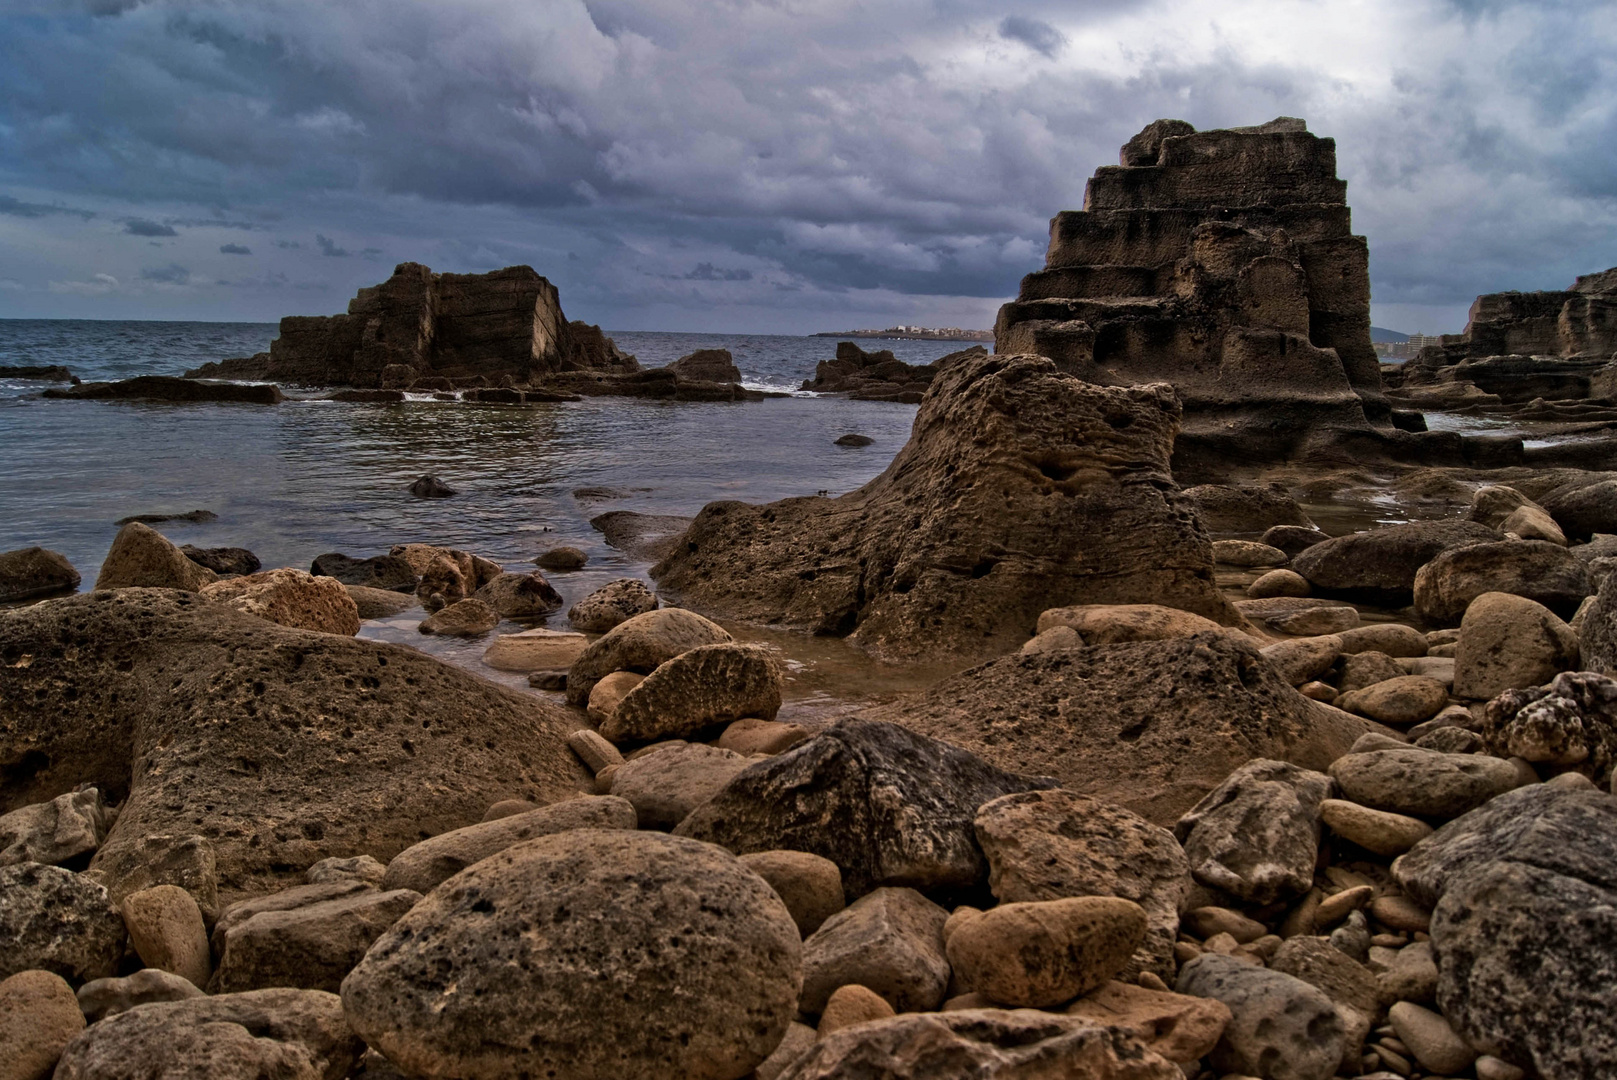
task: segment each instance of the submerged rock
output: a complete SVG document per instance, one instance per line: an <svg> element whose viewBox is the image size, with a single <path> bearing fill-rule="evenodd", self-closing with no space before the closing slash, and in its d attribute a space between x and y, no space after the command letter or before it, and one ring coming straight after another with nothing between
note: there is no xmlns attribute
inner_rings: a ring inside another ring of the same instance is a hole
<svg viewBox="0 0 1617 1080"><path fill-rule="evenodd" d="M823 633L849 634L852 642L885 660L974 659L1008 651L1023 641L1042 611L1075 602L1163 603L1229 623L1237 620L1212 583L1211 547L1193 512L1174 489L1167 465L1180 412L1167 386L1115 388L1085 384L1039 356L994 356L963 362L937 377L917 417L910 440L882 476L842 498L796 498L761 506L730 502L710 503L652 573L661 585L708 609L750 620L791 624Z"/></svg>
<svg viewBox="0 0 1617 1080"><path fill-rule="evenodd" d="M410 561L397 555L387 555L358 559L333 551L316 557L311 565L310 572L316 576L329 576L346 585L409 593L414 593L420 574Z"/></svg>
<svg viewBox="0 0 1617 1080"><path fill-rule="evenodd" d="M148 375L112 382L83 383L64 388L51 388L44 391L41 397L72 400L141 400L189 403L241 403L271 405L284 401L285 397L275 385L203 381L167 376Z"/></svg>
<svg viewBox="0 0 1617 1080"><path fill-rule="evenodd" d="M257 556L248 549L236 547L201 548L188 544L180 545L180 551L193 561L222 576L252 574L260 570L262 565Z"/></svg>

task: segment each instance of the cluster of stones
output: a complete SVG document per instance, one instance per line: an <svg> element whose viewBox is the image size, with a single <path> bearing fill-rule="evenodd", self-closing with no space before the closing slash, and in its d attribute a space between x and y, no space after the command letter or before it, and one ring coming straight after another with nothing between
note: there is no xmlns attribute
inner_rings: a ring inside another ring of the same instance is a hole
<svg viewBox="0 0 1617 1080"><path fill-rule="evenodd" d="M834 359L818 363L814 378L804 381L800 389L822 393L846 393L851 400L890 401L913 404L920 402L926 390L938 373L961 361L986 356L988 351L979 345L950 354L924 365L912 365L896 359L890 350L867 352L851 341L838 342Z"/></svg>
<svg viewBox="0 0 1617 1080"><path fill-rule="evenodd" d="M1087 184L1084 209L1055 216L1045 268L1024 278L1018 299L1002 307L996 326L996 352L1042 354L1086 381L1112 386L1170 381L1184 403L1186 444L1252 452L1289 452L1333 429L1389 435L1391 418L1369 334L1368 254L1365 238L1352 235L1344 183L1335 176L1335 141L1308 133L1303 121L1283 117L1260 127L1199 132L1181 120L1156 120L1122 147L1120 166L1099 168Z"/></svg>

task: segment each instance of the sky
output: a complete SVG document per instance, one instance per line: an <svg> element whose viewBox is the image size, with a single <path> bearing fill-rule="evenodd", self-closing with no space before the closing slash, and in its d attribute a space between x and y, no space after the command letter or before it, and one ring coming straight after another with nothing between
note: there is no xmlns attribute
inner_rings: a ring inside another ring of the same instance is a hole
<svg viewBox="0 0 1617 1080"><path fill-rule="evenodd" d="M1071 0L1067 3L894 0L0 0L0 317L251 320L342 311L357 288L383 280L403 260L466 273L526 262L558 285L566 314L620 330L799 333L904 324L988 327L1023 275L1041 267L1052 214L1081 207L1085 180L1148 121L1176 116L1205 130L1300 115L1314 133L1334 138L1356 230L1370 239L1374 323L1405 332L1457 332L1478 292L1568 287L1575 276L1617 264L1617 5L1607 0Z"/></svg>

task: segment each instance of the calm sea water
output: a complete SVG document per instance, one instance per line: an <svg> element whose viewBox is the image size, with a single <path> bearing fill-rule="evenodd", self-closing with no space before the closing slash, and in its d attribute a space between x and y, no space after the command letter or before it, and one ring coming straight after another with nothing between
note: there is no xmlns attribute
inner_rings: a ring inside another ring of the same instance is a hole
<svg viewBox="0 0 1617 1080"><path fill-rule="evenodd" d="M605 398L519 408L428 401L382 406L294 400L274 407L43 400L38 382L0 381L0 551L37 544L65 553L91 586L122 516L206 509L219 515L213 523L157 525L175 543L248 547L268 566L304 566L324 551L368 557L401 542L422 541L465 548L517 569L544 549L562 544L581 547L591 560L583 572L548 575L570 604L615 576L645 576L646 566L607 546L588 519L610 509L691 516L712 499L764 501L824 491L840 495L879 474L908 437L916 406L805 396L736 403L669 403ZM65 365L85 381L177 373L208 360L261 352L277 332L273 324L0 320L0 365ZM613 338L649 367L704 347L728 348L750 387L792 391L835 351L835 339L755 335L620 333ZM473 667L485 644L424 639L413 631L417 615L367 627L365 634L409 642ZM882 341L865 347L890 348L902 359L924 363L964 345L944 342ZM782 638L805 664L835 664L840 644ZM405 489L424 472L438 476L461 494L446 500L415 500ZM868 448L837 447L833 440L852 431L875 439ZM580 487L612 488L615 498L575 498Z"/></svg>

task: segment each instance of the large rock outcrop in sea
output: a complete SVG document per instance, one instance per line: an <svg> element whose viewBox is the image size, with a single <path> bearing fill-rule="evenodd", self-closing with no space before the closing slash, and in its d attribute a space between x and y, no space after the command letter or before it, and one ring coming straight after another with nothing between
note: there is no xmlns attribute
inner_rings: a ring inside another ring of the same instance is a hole
<svg viewBox="0 0 1617 1080"><path fill-rule="evenodd" d="M300 879L304 869L327 856L370 855L383 861L428 836L479 822L489 804L514 797L542 804L574 796L589 779L564 739L577 724L534 696L507 690L409 648L284 627L180 590L134 588L98 591L0 615L0 814L92 783L123 807L91 867L117 868L147 837L199 837L215 851L220 891L260 891Z"/></svg>
<svg viewBox="0 0 1617 1080"><path fill-rule="evenodd" d="M1024 278L1018 299L1002 307L996 327L996 351L1046 355L1065 371L1102 386L1171 382L1186 410L1181 452L1199 446L1244 456L1300 452L1335 430L1392 437L1391 418L1369 333L1368 249L1365 238L1352 235L1344 182L1336 178L1335 141L1310 134L1301 119L1281 118L1258 127L1198 132L1182 120L1156 120L1122 148L1120 165L1099 168L1087 184L1084 209L1055 215L1045 268Z"/></svg>
<svg viewBox="0 0 1617 1080"><path fill-rule="evenodd" d="M1254 758L1276 759L1321 772L1367 731L1386 731L1380 725L1306 699L1283 680L1252 643L1238 633L1209 631L1177 639L1083 646L1006 656L947 678L925 692L858 714L863 719L888 721L970 751L1012 773L1054 776L1062 787L1127 809L1168 828L1237 769Z"/></svg>
<svg viewBox="0 0 1617 1080"><path fill-rule="evenodd" d="M1032 634L1040 613L1053 606L1087 603L1154 603L1188 610L1228 624L1240 621L1213 585L1210 540L1171 478L1168 464L1181 411L1169 386L1101 387L1064 372L1043 357L995 355L955 365L935 378L916 418L909 441L879 477L841 498L801 497L758 506L730 501L708 504L651 574L690 606L732 617L844 635L882 660L966 662L1010 651Z"/></svg>
<svg viewBox="0 0 1617 1080"><path fill-rule="evenodd" d="M626 373L640 370L635 358L622 354L596 327L566 321L555 286L528 266L515 266L483 274L435 273L422 264L400 263L386 282L360 290L343 315L285 317L267 354L209 364L186 373L188 377L255 378L310 385L342 385L366 388L408 385L417 379L498 380L505 375L521 383L559 372L590 370Z"/></svg>

